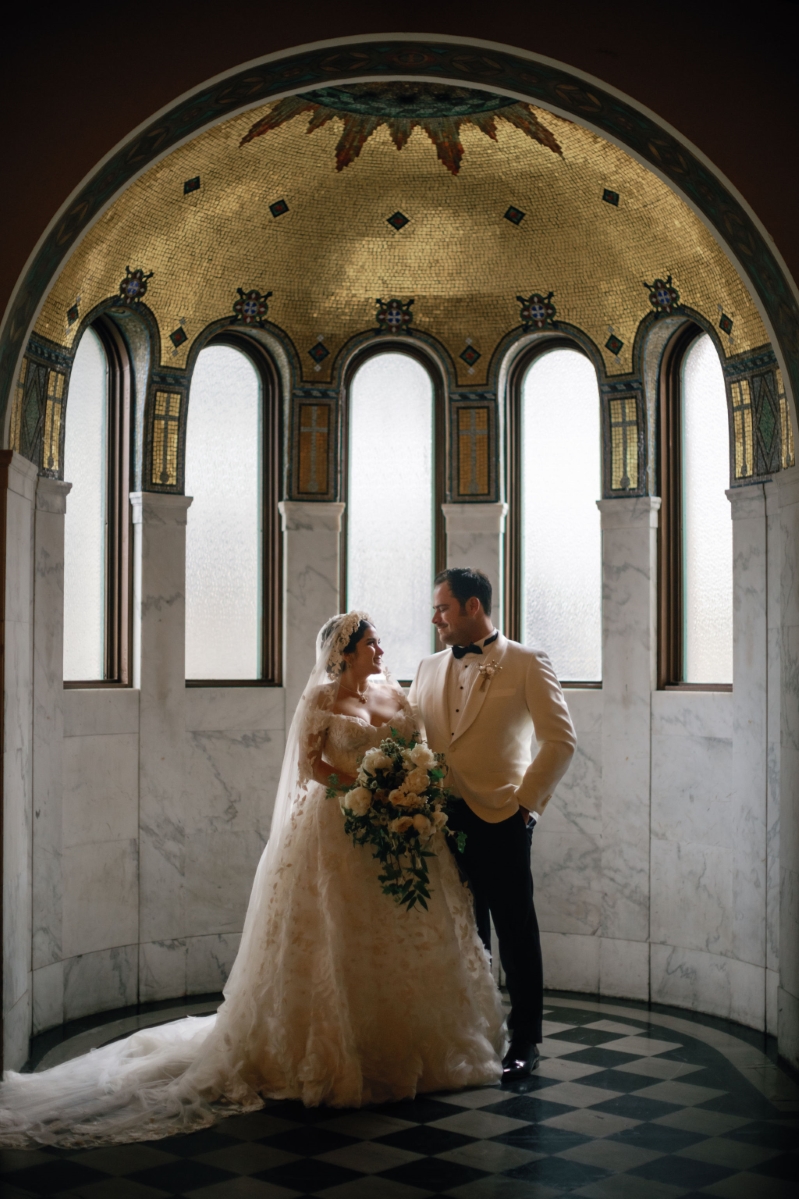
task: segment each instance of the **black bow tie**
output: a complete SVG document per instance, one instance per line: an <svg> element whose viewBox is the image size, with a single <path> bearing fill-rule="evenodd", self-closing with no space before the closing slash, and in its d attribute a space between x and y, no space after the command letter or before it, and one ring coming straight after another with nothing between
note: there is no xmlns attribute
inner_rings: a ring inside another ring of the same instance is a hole
<svg viewBox="0 0 799 1199"><path fill-rule="evenodd" d="M452 652L455 658L459 660L469 653L482 655L483 648L473 643L467 646L452 646ZM483 646L487 647L495 641L499 635L496 631L492 636L484 641Z"/></svg>

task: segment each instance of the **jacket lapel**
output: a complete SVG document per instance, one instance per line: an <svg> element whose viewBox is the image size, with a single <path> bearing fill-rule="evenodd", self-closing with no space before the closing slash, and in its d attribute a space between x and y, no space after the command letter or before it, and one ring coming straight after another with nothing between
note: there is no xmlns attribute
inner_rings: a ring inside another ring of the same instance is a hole
<svg viewBox="0 0 799 1199"><path fill-rule="evenodd" d="M454 733L453 742L465 734L477 718L492 684L490 680L484 688L484 677L478 675L475 679L466 705ZM483 665L493 662L500 666L508 644L507 639L500 633L497 639L481 657L478 664Z"/></svg>

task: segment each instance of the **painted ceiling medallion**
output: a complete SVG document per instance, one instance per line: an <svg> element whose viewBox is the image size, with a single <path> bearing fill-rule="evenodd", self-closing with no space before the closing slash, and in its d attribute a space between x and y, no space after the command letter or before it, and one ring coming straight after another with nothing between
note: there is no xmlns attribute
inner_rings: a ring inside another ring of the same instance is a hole
<svg viewBox="0 0 799 1199"><path fill-rule="evenodd" d="M309 114L307 133L313 132L335 118L343 121L343 131L336 147L336 170L341 171L358 157L367 140L382 125L386 126L397 149L402 150L416 127L425 131L435 146L439 160L454 175L458 174L464 153L460 137L460 126L470 124L495 141L498 117L520 129L528 136L559 155L563 152L553 134L538 120L531 105L482 91L441 84L394 81L324 88L281 99L268 115L255 123L241 141L243 145L302 114Z"/></svg>

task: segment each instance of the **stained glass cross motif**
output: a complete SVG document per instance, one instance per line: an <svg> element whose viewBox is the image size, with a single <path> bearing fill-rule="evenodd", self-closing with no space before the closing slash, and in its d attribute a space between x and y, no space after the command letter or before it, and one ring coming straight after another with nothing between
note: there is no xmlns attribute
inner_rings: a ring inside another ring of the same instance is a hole
<svg viewBox="0 0 799 1199"><path fill-rule="evenodd" d="M637 441L638 424L635 397L625 397L610 401L610 413L612 456L612 490L626 490L637 485ZM631 451L635 448L635 482L631 482Z"/></svg>
<svg viewBox="0 0 799 1199"><path fill-rule="evenodd" d="M300 410L300 464L299 491L306 494L323 493L328 490L327 479L327 457L329 425L329 409L324 405L302 404Z"/></svg>
<svg viewBox="0 0 799 1199"><path fill-rule="evenodd" d="M754 467L752 450L753 438L753 414L749 379L735 380L731 385L735 447L735 478L744 478L752 475Z"/></svg>
<svg viewBox="0 0 799 1199"><path fill-rule="evenodd" d="M151 483L167 486L177 486L177 470L179 427L181 400L180 394L158 391L156 395L153 423L152 464Z"/></svg>
<svg viewBox="0 0 799 1199"><path fill-rule="evenodd" d="M488 493L488 411L485 407L461 408L458 415L459 457L459 495L479 495Z"/></svg>

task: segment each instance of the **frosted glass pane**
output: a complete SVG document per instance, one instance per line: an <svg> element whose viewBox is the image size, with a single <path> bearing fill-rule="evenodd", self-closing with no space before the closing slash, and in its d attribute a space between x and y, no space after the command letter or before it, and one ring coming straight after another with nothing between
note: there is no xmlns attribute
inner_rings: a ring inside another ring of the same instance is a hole
<svg viewBox="0 0 799 1199"><path fill-rule="evenodd" d="M367 360L354 377L350 397L350 443L348 494L347 607L367 610L374 619L386 653L386 665L396 679L413 679L419 660L433 651L430 600L433 572L433 390L429 374L416 360L399 353L383 353Z"/></svg>
<svg viewBox="0 0 799 1199"><path fill-rule="evenodd" d="M68 497L65 522L64 571L64 680L91 681L104 679L105 601L106 575L108 368L105 352L97 335L89 327L81 337L72 368L67 399L64 459L64 478L73 485Z"/></svg>
<svg viewBox="0 0 799 1199"><path fill-rule="evenodd" d="M684 359L682 381L684 636L684 680L692 683L732 683L732 526L730 505L724 491L729 485L729 438L727 405L721 364L710 337L704 334L695 341Z"/></svg>
<svg viewBox="0 0 799 1199"><path fill-rule="evenodd" d="M522 401L522 605L524 642L547 651L561 680L597 681L601 680L601 528L596 501L601 498L600 404L595 370L586 357L564 348L546 353L534 361L523 380Z"/></svg>
<svg viewBox="0 0 799 1199"><path fill-rule="evenodd" d="M249 357L230 346L210 346L199 354L191 382L187 427L185 487L193 501L187 516L186 565L186 674L189 679L252 679L261 677L262 558L262 406L260 378Z"/></svg>

